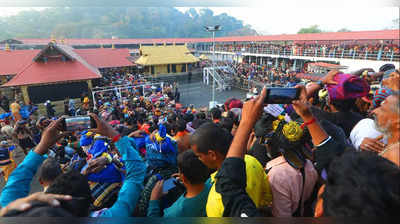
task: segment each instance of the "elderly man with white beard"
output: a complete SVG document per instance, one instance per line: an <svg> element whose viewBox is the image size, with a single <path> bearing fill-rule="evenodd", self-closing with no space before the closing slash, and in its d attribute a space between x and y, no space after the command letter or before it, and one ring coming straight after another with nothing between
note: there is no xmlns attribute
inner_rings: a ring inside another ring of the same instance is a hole
<svg viewBox="0 0 400 224"><path fill-rule="evenodd" d="M391 96L387 97L382 103L381 106L373 110L372 112L376 126L378 131L382 132L385 138L387 138L387 143L385 146L383 151L379 153L379 155L393 162L398 166L400 166L400 92L394 92Z"/></svg>

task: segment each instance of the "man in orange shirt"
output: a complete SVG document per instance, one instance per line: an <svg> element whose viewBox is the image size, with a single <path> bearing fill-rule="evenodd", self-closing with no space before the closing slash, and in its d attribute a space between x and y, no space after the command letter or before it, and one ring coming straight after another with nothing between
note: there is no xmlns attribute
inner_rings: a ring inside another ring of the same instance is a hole
<svg viewBox="0 0 400 224"><path fill-rule="evenodd" d="M186 131L186 123L183 119L179 119L176 123L176 127L175 132L176 134L173 139L177 142L178 148L178 152L181 153L189 149L190 149L190 135L188 131Z"/></svg>

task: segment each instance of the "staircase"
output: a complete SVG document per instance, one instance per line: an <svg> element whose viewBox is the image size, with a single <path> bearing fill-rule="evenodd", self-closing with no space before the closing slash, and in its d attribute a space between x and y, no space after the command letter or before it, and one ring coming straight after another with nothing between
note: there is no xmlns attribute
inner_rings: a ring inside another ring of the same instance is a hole
<svg viewBox="0 0 400 224"><path fill-rule="evenodd" d="M210 84L210 76L216 82L218 91L222 91L231 89L232 85L232 79L231 74L227 75L225 75L223 69L227 69L227 67L225 66L219 66L214 68L212 67L207 67L203 68L203 82L207 84L207 85Z"/></svg>

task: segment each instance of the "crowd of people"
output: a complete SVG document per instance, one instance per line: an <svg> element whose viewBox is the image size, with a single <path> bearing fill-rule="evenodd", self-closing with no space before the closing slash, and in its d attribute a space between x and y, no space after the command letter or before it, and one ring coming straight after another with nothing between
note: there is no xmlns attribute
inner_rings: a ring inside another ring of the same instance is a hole
<svg viewBox="0 0 400 224"><path fill-rule="evenodd" d="M179 104L178 84L172 84L103 92L95 95L94 102L87 95L82 97L80 106L69 98L65 102L64 115L72 116L81 115L90 117L92 124L84 129L66 131L66 116L56 117L54 113L38 117L33 110L29 110L28 116L18 116L19 107L11 107L12 115L1 120L0 165L6 183L0 194L1 216L122 217L253 217L258 216L291 217L352 216L397 216L400 205L400 73L393 64L386 64L371 76L370 69L364 69L348 75L334 69L317 82L312 82L302 85L295 77L289 76L282 70L273 70L272 80L291 87L299 88L299 98L290 104L265 105L266 89L260 89L256 97L244 99L230 98L222 105L211 108L196 108L192 105ZM269 72L259 73L258 66L239 64L234 68L245 77L260 77L260 81L270 81ZM107 86L130 83L147 83L138 75L111 75L105 82ZM44 190L30 195L31 182L37 177ZM13 154L16 150L22 150L27 155L17 167ZM373 81L381 82L380 88L373 92L370 87Z"/></svg>
<svg viewBox="0 0 400 224"><path fill-rule="evenodd" d="M237 44L225 44L217 43L215 48L217 51L240 52L260 53L269 54L274 54L290 56L316 56L321 57L344 58L360 59L379 60L385 60L400 61L400 48L399 43L384 41L385 42L375 44L371 43L340 43L342 44L334 43L295 43L289 44L259 43ZM207 46L199 45L195 47L198 50L210 50L213 46Z"/></svg>

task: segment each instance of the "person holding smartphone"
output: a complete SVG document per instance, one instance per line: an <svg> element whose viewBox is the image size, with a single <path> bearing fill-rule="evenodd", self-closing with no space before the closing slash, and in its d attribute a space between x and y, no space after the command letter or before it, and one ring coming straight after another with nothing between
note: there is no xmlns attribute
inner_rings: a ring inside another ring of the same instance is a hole
<svg viewBox="0 0 400 224"><path fill-rule="evenodd" d="M36 173L39 166L43 163L50 148L61 138L69 134L64 128L64 117L54 121L44 130L40 143L36 146L34 150L30 151L21 164L12 173L0 196L0 203L3 208L0 213L3 216L37 216L66 216L85 217L89 216L94 217L130 217L135 207L141 191L146 171L146 166L139 154L130 143L129 137L122 137L108 124L98 118L94 113L89 116L91 116L96 123L96 128L91 131L110 138L115 145L124 160L126 169L126 176L118 196L117 200L111 207L94 212L89 211L92 200L90 188L86 177L78 172L74 171L67 172L61 175L49 186L44 194L36 194L29 196L31 182ZM39 207L37 201L41 203Z"/></svg>
<svg viewBox="0 0 400 224"><path fill-rule="evenodd" d="M162 210L160 200L162 197L169 189L174 187L174 182L169 179L165 181L163 180L158 181L152 190L147 216L152 217L206 217L206 206L209 190L210 192L211 184L207 179L209 178L210 172L208 168L203 164L191 150L188 150L178 155L178 166L179 170L178 177L185 187L186 190L184 194L171 206Z"/></svg>

